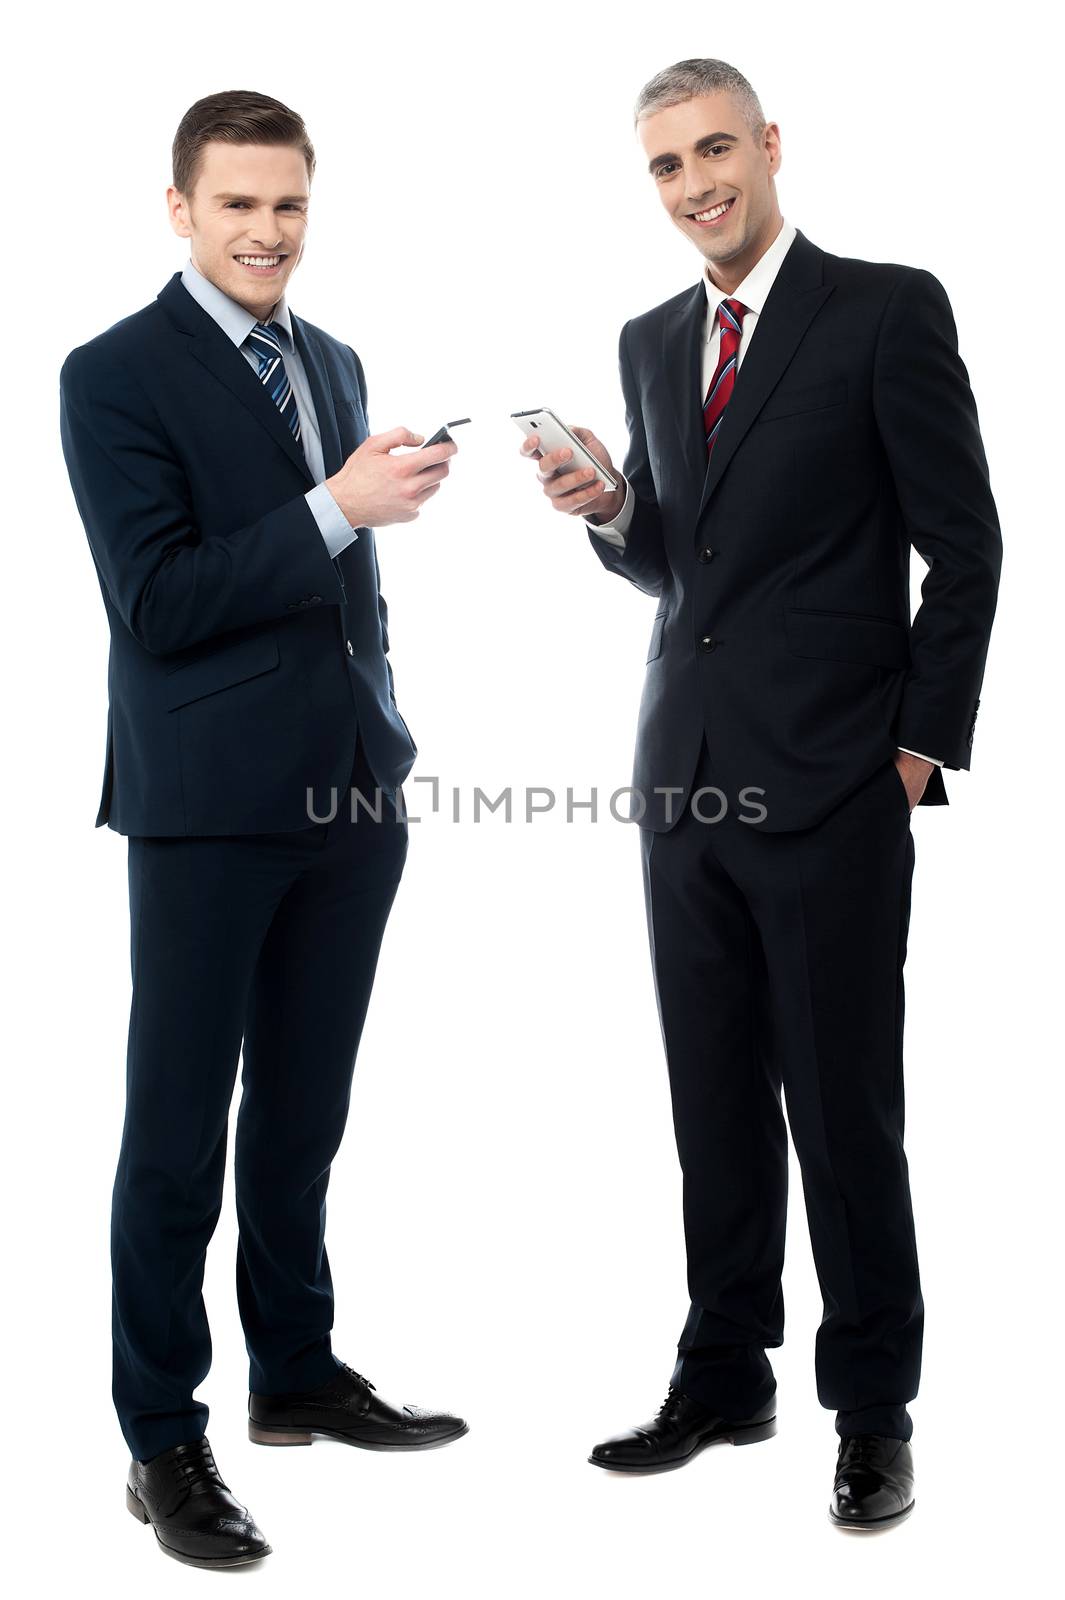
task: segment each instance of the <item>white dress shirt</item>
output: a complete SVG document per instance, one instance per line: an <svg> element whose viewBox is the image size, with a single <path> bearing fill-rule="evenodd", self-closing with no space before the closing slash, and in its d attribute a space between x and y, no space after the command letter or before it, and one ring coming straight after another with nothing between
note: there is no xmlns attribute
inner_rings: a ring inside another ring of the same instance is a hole
<svg viewBox="0 0 1065 1600"><path fill-rule="evenodd" d="M699 399L702 403L717 367L720 349L720 328L717 313L720 302L727 298L737 298L747 309L742 322L741 338L737 351L737 375L758 324L759 318L782 262L795 237L795 227L782 217L782 225L773 241L737 287L731 291L724 291L714 284L708 268L704 268L702 279L707 301L707 307ZM618 474L626 489L624 504L617 517L608 522L595 523L585 519L591 531L619 550L624 550L627 530L632 520L635 497L631 485ZM942 767L943 762L935 757L923 756L925 760ZM922 753L906 751L917 756Z"/></svg>

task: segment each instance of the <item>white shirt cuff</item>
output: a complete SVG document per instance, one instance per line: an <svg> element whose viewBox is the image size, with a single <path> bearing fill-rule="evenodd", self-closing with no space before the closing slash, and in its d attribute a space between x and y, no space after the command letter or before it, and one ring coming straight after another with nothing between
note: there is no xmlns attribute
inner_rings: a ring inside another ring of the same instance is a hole
<svg viewBox="0 0 1065 1600"><path fill-rule="evenodd" d="M331 557L336 557L351 543L358 539L358 533L348 522L328 486L323 482L307 492L305 498L319 529Z"/></svg>
<svg viewBox="0 0 1065 1600"><path fill-rule="evenodd" d="M937 766L941 767L944 765L943 761L936 758L925 755L923 753L911 750L906 747L898 747L899 749L911 754L918 756L922 759L926 760Z"/></svg>
<svg viewBox="0 0 1065 1600"><path fill-rule="evenodd" d="M621 551L625 550L627 530L631 523L634 512L635 495L630 484L625 480L626 493L623 508L611 522L596 523L586 518L586 524L592 532Z"/></svg>

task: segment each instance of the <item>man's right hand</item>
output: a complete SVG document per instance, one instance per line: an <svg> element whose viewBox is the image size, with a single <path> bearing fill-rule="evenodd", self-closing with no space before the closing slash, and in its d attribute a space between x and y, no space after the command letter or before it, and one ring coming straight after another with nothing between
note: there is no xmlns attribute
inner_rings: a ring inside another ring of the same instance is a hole
<svg viewBox="0 0 1065 1600"><path fill-rule="evenodd" d="M539 476L544 492L555 510L571 515L594 518L601 523L611 521L621 513L626 497L626 486L620 481L617 490L607 490L602 479L589 467L566 472L557 472L572 458L573 452L569 447L541 454L539 436L534 433L521 442L521 455L531 457L540 463ZM594 457L617 478L621 477L601 441L588 429L574 426L571 430Z"/></svg>
<svg viewBox="0 0 1065 1600"><path fill-rule="evenodd" d="M456 443L445 441L408 455L394 456L389 453L400 446L419 446L425 437L399 426L385 433L370 436L351 453L337 474L324 481L351 526L377 527L416 519L424 502L437 492L441 480L449 474L448 460L457 450Z"/></svg>

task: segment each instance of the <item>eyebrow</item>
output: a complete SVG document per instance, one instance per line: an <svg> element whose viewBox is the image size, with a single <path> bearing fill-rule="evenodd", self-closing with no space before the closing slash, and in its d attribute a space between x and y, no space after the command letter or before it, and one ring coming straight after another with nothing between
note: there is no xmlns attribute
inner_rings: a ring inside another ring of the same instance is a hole
<svg viewBox="0 0 1065 1600"><path fill-rule="evenodd" d="M211 197L216 201L242 200L254 204L257 198L246 194L225 192ZM281 197L275 204L282 204L295 202L306 203L309 199L309 195L290 195Z"/></svg>
<svg viewBox="0 0 1065 1600"><path fill-rule="evenodd" d="M696 152L702 153L706 148L718 143L725 142L738 143L738 136L729 132L719 131L707 135L697 141L693 147ZM670 161L679 161L680 157L672 152L654 156L651 160L648 169L652 175L658 166Z"/></svg>

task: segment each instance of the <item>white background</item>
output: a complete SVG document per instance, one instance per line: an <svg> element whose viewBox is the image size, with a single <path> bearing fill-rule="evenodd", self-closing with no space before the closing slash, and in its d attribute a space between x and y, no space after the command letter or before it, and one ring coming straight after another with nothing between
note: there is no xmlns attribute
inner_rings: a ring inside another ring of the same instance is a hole
<svg viewBox="0 0 1065 1600"><path fill-rule="evenodd" d="M509 1596L818 1591L996 1593L1047 1560L1059 1489L1056 1181L1059 1151L1057 719L1060 713L1060 166L1050 118L1049 40L1036 8L644 5L330 7L306 3L29 10L15 33L5 109L5 572L8 1047L5 1183L5 1565L25 1564L18 1592L47 1593L92 1579L118 1592L186 1593L206 1580L162 1557L122 1506L127 1454L111 1407L108 1213L121 1122L129 984L125 839L93 827L104 757L108 630L59 447L57 373L67 351L151 300L187 255L165 219L170 141L188 104L222 88L262 89L304 114L319 156L307 253L288 295L293 309L359 349L368 377L371 427L433 430L446 417L472 415L449 480L416 522L377 534L399 702L421 748L416 771L462 793L537 784L606 796L627 782L652 601L600 568L581 526L548 512L508 413L546 402L624 451L615 344L622 321L696 281L701 263L662 212L631 128L631 105L646 78L683 56L717 55L741 67L782 132L781 211L826 251L928 267L948 288L976 398L1005 540L1004 576L970 772L946 774L951 805L913 815L917 857L907 977L907 1138L927 1312L924 1377L913 1406L918 1509L901 1529L864 1540L834 1531L826 1516L837 1438L814 1393L813 1340L821 1309L794 1167L777 1438L753 1450L712 1449L680 1473L625 1481L585 1465L593 1442L652 1414L665 1392L686 1307L679 1182L646 942L637 830L612 820L417 824L386 940L328 1208L338 1351L393 1400L454 1406L472 1421L468 1438L422 1457L395 1458L328 1444L286 1452L254 1448L245 1433L247 1366L235 1303L232 1185L208 1260L206 1291L215 1344L208 1431L223 1472L276 1547L250 1580L272 1591Z"/></svg>

